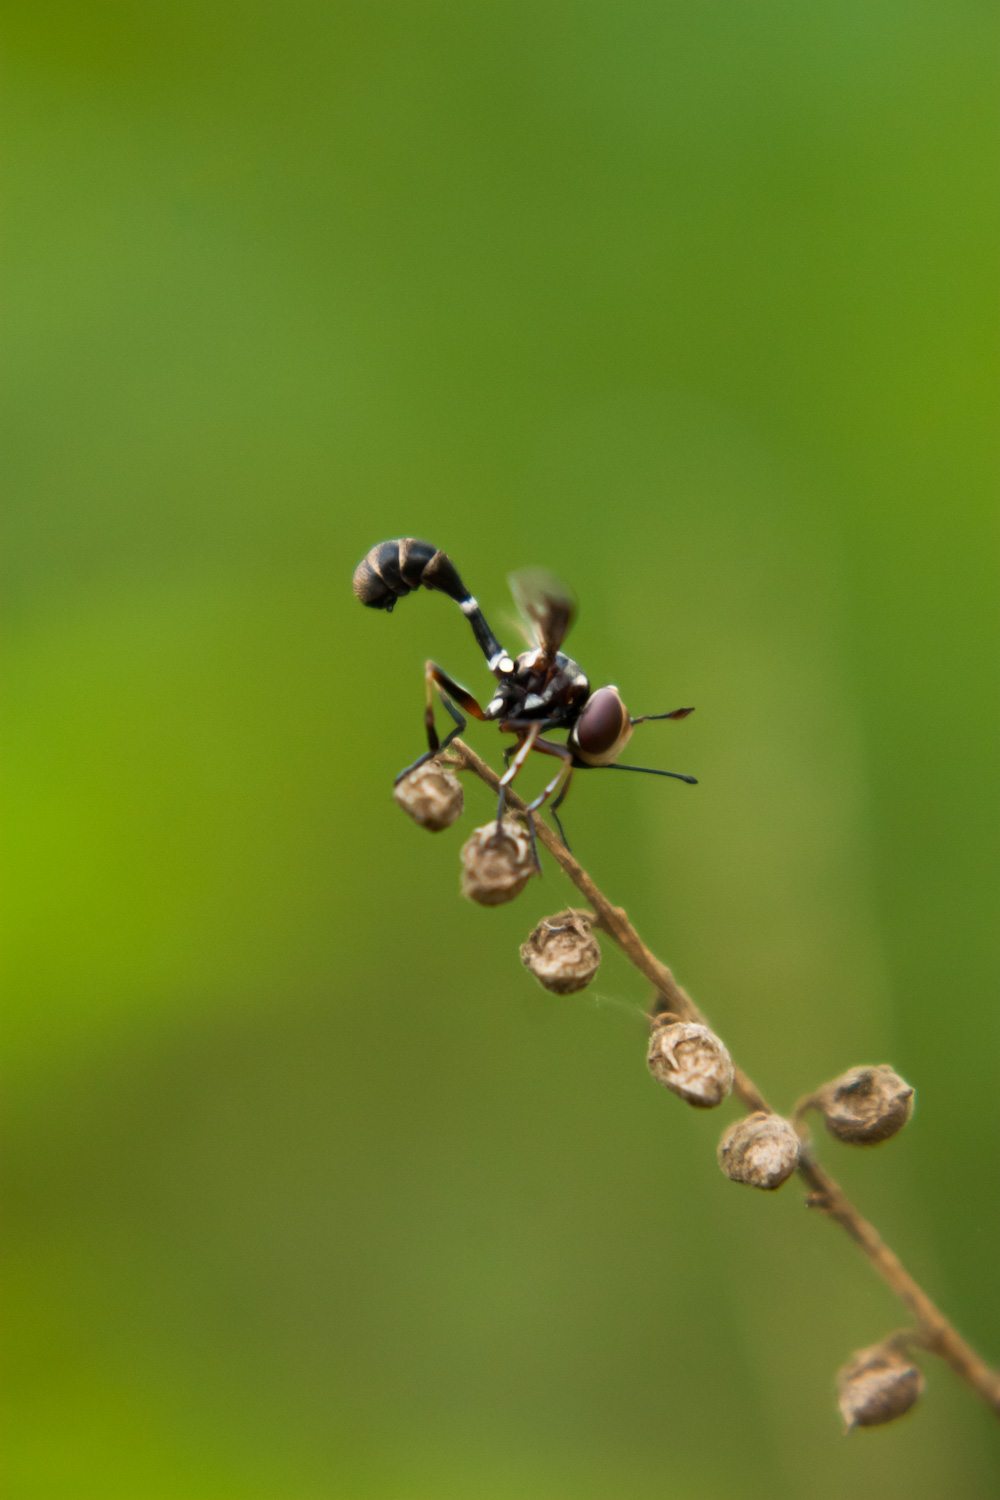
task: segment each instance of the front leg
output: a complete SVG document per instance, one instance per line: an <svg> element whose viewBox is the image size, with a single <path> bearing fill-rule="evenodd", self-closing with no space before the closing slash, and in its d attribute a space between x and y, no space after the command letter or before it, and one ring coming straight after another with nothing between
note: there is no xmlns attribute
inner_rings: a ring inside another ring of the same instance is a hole
<svg viewBox="0 0 1000 1500"><path fill-rule="evenodd" d="M511 761L500 780L496 827L496 835L498 839L502 834L502 822L505 809L505 800L506 788L518 774L538 738L541 728L540 722L532 722L526 732L519 732L519 743ZM505 760L510 752L505 752Z"/></svg>

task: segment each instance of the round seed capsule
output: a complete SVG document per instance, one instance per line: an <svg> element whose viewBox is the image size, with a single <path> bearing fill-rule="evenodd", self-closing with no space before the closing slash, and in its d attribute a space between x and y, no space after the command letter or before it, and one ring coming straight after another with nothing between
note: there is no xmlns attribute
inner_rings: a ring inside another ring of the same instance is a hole
<svg viewBox="0 0 1000 1500"><path fill-rule="evenodd" d="M431 831L441 831L456 821L464 810L464 794L462 786L451 767L433 759L427 761L396 783L393 790L393 798L417 823Z"/></svg>
<svg viewBox="0 0 1000 1500"><path fill-rule="evenodd" d="M847 1433L855 1428L882 1425L900 1417L913 1407L924 1390L924 1376L918 1367L903 1353L890 1344L880 1344L857 1352L838 1374L838 1402Z"/></svg>
<svg viewBox="0 0 1000 1500"><path fill-rule="evenodd" d="M878 1066L853 1068L819 1090L815 1097L815 1104L823 1113L827 1130L841 1141L862 1145L882 1142L897 1133L908 1121L913 1110L914 1090L890 1066Z"/></svg>
<svg viewBox="0 0 1000 1500"><path fill-rule="evenodd" d="M705 1025L698 1023L674 1022L657 1026L650 1038L647 1061L651 1073L663 1085L695 1107L710 1108L717 1106L733 1089L734 1069L730 1054L720 1039Z"/></svg>
<svg viewBox="0 0 1000 1500"><path fill-rule="evenodd" d="M504 820L499 836L494 821L476 829L462 848L460 856L463 868L461 891L463 895L486 907L502 904L515 898L524 888L530 878L538 872L536 860L527 831L512 820Z"/></svg>
<svg viewBox="0 0 1000 1500"><path fill-rule="evenodd" d="M569 909L539 922L519 951L521 960L544 988L559 995L579 992L590 983L601 961L601 951L592 933L592 920L588 914Z"/></svg>
<svg viewBox="0 0 1000 1500"><path fill-rule="evenodd" d="M781 1186L795 1171L799 1157L799 1141L794 1129L788 1121L775 1114L757 1111L734 1123L724 1133L718 1149L718 1162L723 1173L732 1180L766 1190L774 1190Z"/></svg>

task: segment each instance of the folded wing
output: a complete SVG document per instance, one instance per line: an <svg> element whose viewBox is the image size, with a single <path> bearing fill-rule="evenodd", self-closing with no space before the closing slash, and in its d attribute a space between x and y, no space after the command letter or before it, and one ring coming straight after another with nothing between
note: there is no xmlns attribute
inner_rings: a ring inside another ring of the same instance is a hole
<svg viewBox="0 0 1000 1500"><path fill-rule="evenodd" d="M570 629L576 614L576 600L566 586L545 569L523 569L511 575L509 581L515 602L542 653L546 665L551 663Z"/></svg>

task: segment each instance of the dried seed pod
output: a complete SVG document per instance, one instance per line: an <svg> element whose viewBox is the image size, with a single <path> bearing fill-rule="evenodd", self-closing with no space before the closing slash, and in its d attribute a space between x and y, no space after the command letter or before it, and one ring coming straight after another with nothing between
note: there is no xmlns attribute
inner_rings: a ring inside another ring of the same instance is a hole
<svg viewBox="0 0 1000 1500"><path fill-rule="evenodd" d="M717 1106L731 1091L734 1079L734 1067L729 1053L722 1041L706 1026L699 1023L674 1022L657 1025L650 1038L647 1061L654 1078L695 1107L710 1108Z"/></svg>
<svg viewBox="0 0 1000 1500"><path fill-rule="evenodd" d="M841 1141L856 1144L875 1144L890 1138L906 1124L913 1110L914 1090L891 1067L881 1066L853 1068L824 1087L814 1096L814 1105L824 1114L827 1130Z"/></svg>
<svg viewBox="0 0 1000 1500"><path fill-rule="evenodd" d="M561 995L579 992L590 983L601 961L600 947L592 934L592 918L586 913L568 909L554 916L544 919L537 925L520 949L521 961L547 990Z"/></svg>
<svg viewBox="0 0 1000 1500"><path fill-rule="evenodd" d="M799 1139L790 1123L776 1114L757 1111L734 1123L724 1133L718 1149L718 1160L723 1173L732 1180L766 1190L774 1190L781 1186L795 1171L799 1157Z"/></svg>
<svg viewBox="0 0 1000 1500"><path fill-rule="evenodd" d="M504 820L502 830L498 836L495 822L491 822L476 829L460 851L463 870L461 889L463 895L485 906L502 904L515 898L538 869L535 856L527 830L512 820Z"/></svg>
<svg viewBox="0 0 1000 1500"><path fill-rule="evenodd" d="M431 831L440 831L450 826L462 813L464 806L464 795L462 786L451 767L434 759L425 762L400 780L393 789L394 800L421 826Z"/></svg>
<svg viewBox="0 0 1000 1500"><path fill-rule="evenodd" d="M913 1407L924 1390L924 1376L918 1367L902 1352L891 1343L883 1343L857 1352L838 1374L838 1402L847 1433L855 1428L881 1425L900 1417Z"/></svg>

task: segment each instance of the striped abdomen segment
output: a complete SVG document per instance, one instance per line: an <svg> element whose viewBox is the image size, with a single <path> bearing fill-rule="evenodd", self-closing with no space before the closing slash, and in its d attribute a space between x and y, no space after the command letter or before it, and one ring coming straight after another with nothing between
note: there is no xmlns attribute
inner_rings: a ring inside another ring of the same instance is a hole
<svg viewBox="0 0 1000 1500"><path fill-rule="evenodd" d="M442 591L460 603L470 596L449 557L427 542L412 538L404 538L380 543L373 547L358 565L354 573L353 588L358 599L367 606L391 611L398 599L421 586Z"/></svg>
<svg viewBox="0 0 1000 1500"><path fill-rule="evenodd" d="M487 659L490 670L501 675L513 671L513 663L492 632L477 602L466 588L450 558L427 542L411 538L381 542L373 547L358 565L354 573L353 588L358 599L367 606L391 611L397 600L422 586L445 593L459 604L470 623L477 641Z"/></svg>

